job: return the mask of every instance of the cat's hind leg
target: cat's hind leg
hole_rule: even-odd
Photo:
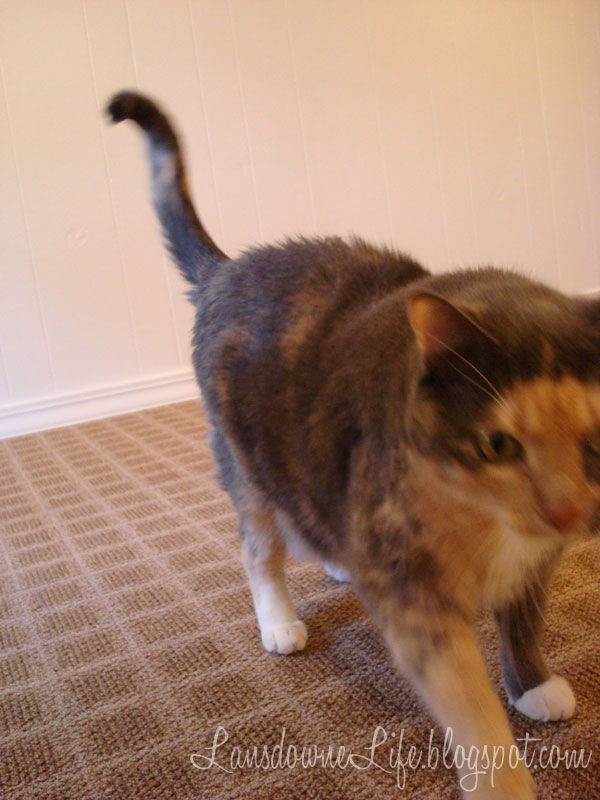
[[[307,639],[306,626],[298,617],[289,595],[285,581],[284,565],[286,553],[286,548],[274,519],[274,515],[269,510],[244,514],[240,524],[240,529],[242,540],[242,558],[249,580],[255,610],[263,645],[268,652],[287,654],[304,649]]]

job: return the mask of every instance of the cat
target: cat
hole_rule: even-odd
[[[317,558],[338,578],[348,579],[382,632],[397,668],[413,685],[443,729],[451,728],[454,746],[478,748],[483,763],[486,745],[507,756],[491,781],[490,769],[467,796],[477,800],[529,800],[536,792],[524,764],[507,764],[513,739],[506,714],[488,676],[472,625],[479,608],[493,608],[498,624],[504,681],[510,703],[532,720],[559,720],[572,716],[576,704],[569,683],[548,669],[539,645],[547,583],[566,542],[587,531],[600,496],[600,303],[566,296],[514,272],[491,267],[434,275],[405,255],[355,239],[325,238],[288,240],[278,245],[256,247],[231,260],[219,249],[199,221],[188,192],[182,151],[170,121],[153,101],[135,92],[120,92],[107,105],[112,122],[130,119],[139,125],[148,140],[154,203],[170,253],[191,288],[188,295],[196,310],[192,360],[211,427],[212,446],[223,485],[238,512],[242,551],[263,645],[269,652],[285,654],[304,649],[308,632],[294,609],[285,585],[284,561],[287,550]]]

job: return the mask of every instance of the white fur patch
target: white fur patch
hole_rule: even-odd
[[[530,574],[540,563],[558,552],[560,542],[548,537],[536,536],[527,536],[507,525],[498,525],[494,552],[489,562],[489,570],[485,581],[483,597],[485,603],[492,607],[499,607],[517,595]]]
[[[275,624],[261,629],[261,636],[263,645],[268,652],[283,654],[288,654],[305,649],[307,639],[307,630],[305,625],[300,619],[293,622]]]
[[[519,699],[514,702],[514,707],[524,715],[534,720],[547,721],[570,718],[574,712],[576,703],[574,695],[568,682],[559,676],[553,676],[542,684],[524,693]]]
[[[172,186],[175,180],[176,174],[176,159],[174,153],[170,149],[151,143],[149,147],[149,152],[152,169],[152,174],[153,178],[152,183],[153,193],[155,201],[160,201],[164,192],[169,190]]]

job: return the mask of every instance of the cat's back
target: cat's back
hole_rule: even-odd
[[[279,245],[257,247],[222,265],[207,286],[200,288],[196,296],[197,318],[194,342],[196,367],[202,382],[209,381],[217,362],[222,360],[224,350],[237,350],[234,343],[239,341],[246,363],[266,360],[291,362],[301,348],[323,348],[338,328],[372,304],[402,287],[429,274],[423,267],[409,257],[388,248],[376,247],[358,239],[346,241],[338,237],[289,240]]]

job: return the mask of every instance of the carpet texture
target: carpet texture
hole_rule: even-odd
[[[235,513],[215,482],[205,422],[197,403],[191,402],[0,442],[0,797],[16,800],[234,800],[273,798],[308,800],[419,798],[457,800],[455,774],[443,753],[443,739],[422,707],[410,688],[394,671],[378,634],[348,587],[336,584],[318,565],[289,564],[291,594],[310,632],[307,650],[289,657],[271,656],[262,650],[238,550]],[[528,745],[528,754],[539,753],[533,770],[542,800],[590,800],[600,797],[600,678],[600,541],[579,544],[569,552],[554,580],[547,616],[546,650],[553,668],[570,680],[579,702],[575,718],[565,723],[537,725],[509,711],[515,735],[540,739]],[[484,616],[479,630],[491,673],[503,699],[493,624]],[[574,754],[583,761],[569,766],[564,760]],[[381,746],[369,750],[377,730]]]

